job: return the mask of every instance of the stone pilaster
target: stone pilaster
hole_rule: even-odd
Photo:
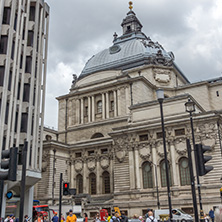
[[[81,124],[84,123],[84,109],[83,98],[81,98],[81,112],[80,110],[81,114]]]
[[[88,122],[91,122],[91,97],[88,97]]]
[[[95,98],[96,97],[92,96],[92,122],[96,121],[95,120]]]
[[[114,117],[118,116],[117,115],[117,94],[116,90],[113,91],[114,99]]]
[[[106,118],[109,118],[109,94],[107,91],[106,96]]]
[[[102,93],[102,119],[105,119],[105,110],[106,106],[105,101],[105,95],[106,94]]]

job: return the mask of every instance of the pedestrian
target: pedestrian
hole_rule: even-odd
[[[69,210],[69,215],[67,217],[66,222],[76,222],[77,218],[75,214],[74,215],[72,209]]]
[[[11,216],[7,215],[4,221],[5,222],[9,222],[10,218],[10,217]]]
[[[11,215],[10,216],[9,222],[14,222],[13,218],[13,214]]]
[[[219,206],[219,208],[216,208],[215,213],[215,221],[218,222],[222,222],[222,206]]]
[[[64,222],[65,220],[65,219],[63,215],[62,213],[61,216],[61,222]]]
[[[133,219],[131,219],[131,222],[140,222],[140,221],[137,214],[134,214],[133,217]]]
[[[100,222],[99,213],[97,213],[94,220],[96,222]]]
[[[39,214],[37,220],[37,222],[43,222],[43,214]]]
[[[212,222],[214,222],[214,219],[215,217],[213,209],[210,209],[209,214],[209,216]]]
[[[148,207],[147,212],[145,215],[145,222],[148,217],[148,213],[153,210],[149,208]]]
[[[153,212],[151,211],[148,212],[148,218],[147,216],[146,222],[157,222],[157,220],[155,217],[154,219]]]
[[[210,221],[208,216],[205,214],[204,215],[204,220],[205,222],[209,222]]]
[[[128,217],[126,216],[124,211],[122,211],[121,214],[120,222],[128,222]]]
[[[88,222],[88,217],[87,213],[84,213],[84,217],[83,222]]]
[[[111,222],[121,222],[119,221],[118,220],[116,216],[116,214],[113,210],[112,215],[110,221]]]
[[[141,216],[139,216],[139,220],[142,222],[144,222],[143,217]]]
[[[58,215],[57,217],[57,212],[54,212],[54,215],[52,219],[52,222],[58,222],[59,220]]]

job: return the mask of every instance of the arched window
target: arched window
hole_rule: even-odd
[[[153,188],[153,180],[152,167],[150,163],[148,162],[144,162],[142,166],[143,182],[143,187],[144,189],[149,188]]]
[[[79,194],[83,193],[83,176],[80,174],[78,174],[76,178],[76,182],[77,194]]]
[[[110,176],[109,172],[105,171],[104,173],[103,171],[102,178],[102,188],[103,194],[109,194],[110,192]]]
[[[166,187],[167,185],[166,175],[165,160],[162,160],[160,164],[161,181],[161,183],[162,187]],[[170,187],[172,185],[171,176],[171,171],[169,162],[168,161],[169,176]]]
[[[105,136],[101,133],[96,133],[92,135],[91,139],[100,138],[100,137],[104,137]]]
[[[179,160],[179,164],[180,178],[181,186],[190,185],[191,181],[190,180],[190,175],[189,170],[188,159],[184,157]]]
[[[97,103],[97,113],[102,113],[102,101],[100,99]]]
[[[89,176],[89,193],[92,195],[96,194],[96,175],[93,173],[92,172]]]

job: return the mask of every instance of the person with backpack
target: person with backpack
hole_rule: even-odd
[[[119,215],[118,213],[112,212],[112,216],[110,220],[110,222],[120,222]]]
[[[128,217],[126,216],[124,211],[121,212],[120,222],[128,222]]]
[[[147,216],[146,222],[157,222],[157,220],[155,217],[154,219],[153,212],[151,211],[148,212],[148,218]]]

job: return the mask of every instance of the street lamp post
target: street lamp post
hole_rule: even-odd
[[[193,147],[195,159],[196,173],[197,182],[198,192],[199,199],[200,211],[201,216],[203,213],[202,203],[201,192],[199,178],[199,174],[197,164],[197,151],[195,145],[194,129],[193,124],[193,117],[192,115],[194,111],[195,113],[195,104],[192,100],[188,99],[188,102],[185,103],[186,111],[187,112],[190,114],[190,120],[192,136]],[[202,217],[201,220],[203,219]]]
[[[157,170],[157,165],[150,161],[150,163],[154,166],[155,170],[155,175],[156,185],[157,199],[157,204],[159,210],[160,208],[159,193],[158,186]]]
[[[157,94],[157,98],[159,102],[160,106],[161,119],[162,131],[163,143],[164,153],[165,163],[166,177],[167,187],[168,197],[169,213],[170,217],[170,221],[172,221],[172,212],[171,195],[170,189],[169,172],[168,161],[167,157],[167,153],[165,137],[164,121],[163,112],[163,107],[164,93],[163,89],[157,89],[156,94]]]

